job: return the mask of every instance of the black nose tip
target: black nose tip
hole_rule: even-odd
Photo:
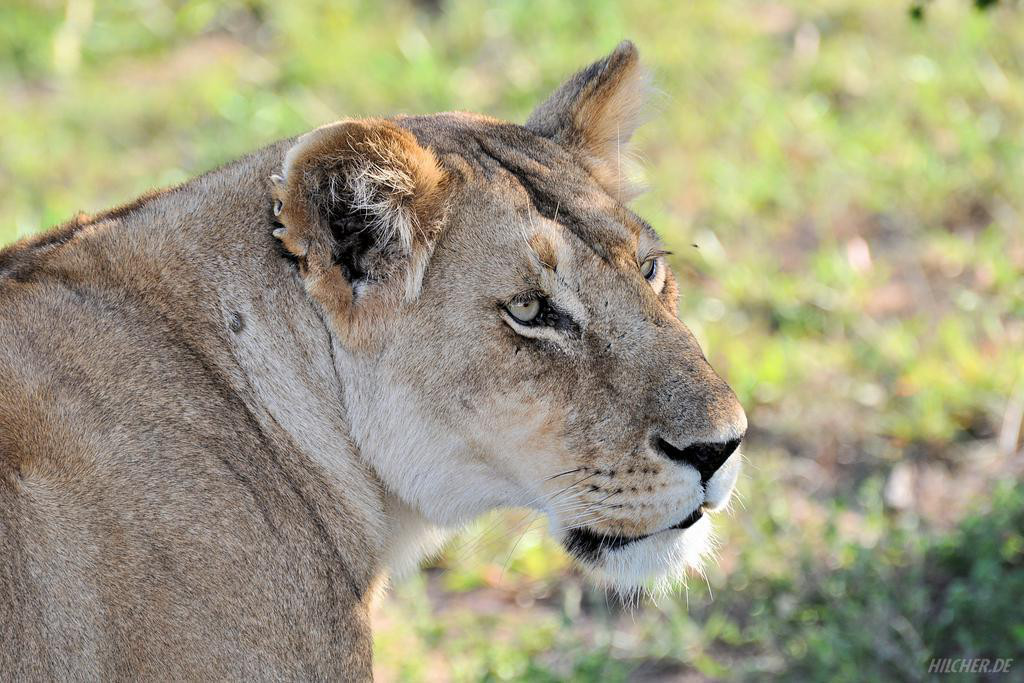
[[[727,441],[719,442],[697,442],[683,448],[678,448],[661,438],[656,438],[655,447],[673,461],[691,465],[697,469],[701,476],[702,483],[706,483],[736,449],[740,443],[741,439],[737,438]]]

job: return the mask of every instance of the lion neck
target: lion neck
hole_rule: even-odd
[[[313,466],[330,491],[352,516],[348,521],[370,547],[344,550],[351,556],[355,551],[375,586],[386,585],[387,576],[408,571],[440,544],[443,534],[414,509],[391,493],[376,471],[361,455],[352,438],[351,420],[336,362],[333,336],[318,306],[309,298],[296,267],[272,236],[269,176],[277,171],[291,141],[285,140],[175,189],[153,195],[128,213],[97,227],[87,238],[101,243],[95,252],[120,270],[120,286],[141,293],[165,318],[179,324],[182,340],[195,352],[201,353],[244,402],[266,432],[284,431],[288,436],[287,454]],[[119,266],[128,261],[133,265],[128,271]]]

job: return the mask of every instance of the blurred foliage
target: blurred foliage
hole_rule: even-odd
[[[912,19],[919,21],[924,19],[926,15],[926,9],[930,0],[916,0],[910,4],[910,15]],[[976,8],[983,11],[998,6],[1001,0],[971,0]]]
[[[738,644],[748,641],[786,656],[785,674],[803,680],[821,680],[824,672],[840,680],[920,680],[931,657],[1001,658],[1024,653],[1024,620],[1018,608],[1024,589],[1024,493],[1005,486],[1000,488],[983,515],[970,516],[957,531],[934,540],[917,529],[893,524],[875,545],[839,544],[837,563],[824,567],[808,562],[808,551],[799,572],[774,578],[768,589],[769,608],[757,618],[740,618],[733,622]],[[744,608],[741,595],[722,595],[723,605],[715,605],[741,615]]]
[[[489,518],[459,539],[433,569],[402,584],[379,615],[377,654],[381,678],[408,680],[666,680],[672,677],[921,680],[929,657],[1023,657],[1022,493],[995,483],[1019,478],[1020,422],[1013,408],[1024,390],[1024,20],[1015,2],[992,3],[982,12],[963,0],[927,1],[924,22],[907,18],[908,4],[884,0],[557,2],[356,2],[7,0],[0,7],[0,185],[0,244],[209,169],[268,142],[344,116],[468,109],[522,121],[536,102],[570,72],[607,52],[624,36],[636,41],[664,91],[637,142],[650,190],[636,206],[663,234],[682,284],[681,314],[747,407],[752,427],[746,450],[745,507],[723,522],[719,564],[683,594],[631,611],[587,587],[541,530],[506,514]]]

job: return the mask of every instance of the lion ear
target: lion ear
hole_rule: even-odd
[[[532,113],[526,124],[527,128],[578,153],[595,177],[613,197],[627,198],[631,193],[628,180],[622,166],[629,141],[642,120],[652,86],[650,74],[640,63],[638,51],[631,41],[622,41],[611,54],[574,74]]]
[[[312,295],[329,308],[348,313],[361,294],[377,287],[402,293],[407,300],[417,297],[425,268],[443,219],[445,175],[433,153],[420,145],[411,133],[387,120],[338,121],[301,136],[285,156],[282,175],[273,176],[274,213],[283,226],[273,231],[290,253],[297,257]]]

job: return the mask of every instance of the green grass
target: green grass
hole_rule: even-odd
[[[646,675],[799,680],[924,680],[929,657],[1015,657],[1024,672],[1022,509],[1019,423],[1011,404],[1024,398],[1024,16],[1006,3],[982,13],[965,0],[929,1],[923,22],[910,19],[908,5],[886,0],[798,2],[442,2],[440,14],[407,3],[297,2],[15,2],[0,6],[0,216],[0,244],[201,172],[261,145],[340,117],[467,108],[519,121],[560,79],[629,36],[655,71],[662,91],[651,122],[637,137],[650,189],[636,204],[668,242],[682,285],[681,313],[742,399],[752,424],[740,506],[722,523],[720,561],[679,595],[630,611],[587,586],[538,527],[525,534],[510,520],[481,540],[470,533],[428,571],[398,587],[379,615],[378,670],[384,680],[619,680]]]

